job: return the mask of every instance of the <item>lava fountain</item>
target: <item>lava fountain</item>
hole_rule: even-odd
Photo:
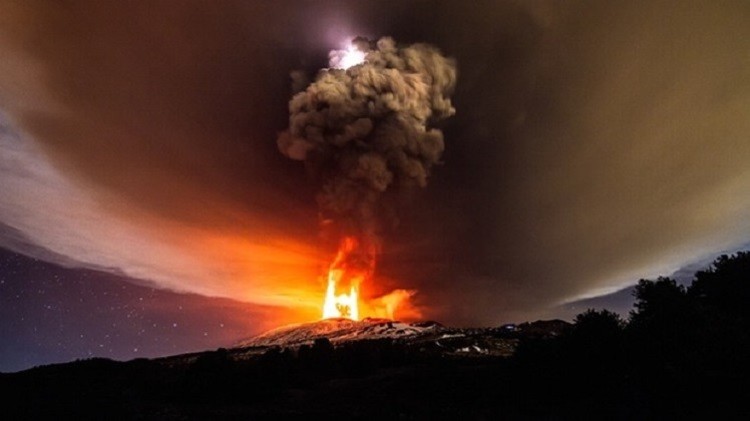
[[[371,277],[374,267],[374,253],[363,252],[362,244],[354,237],[348,236],[343,238],[335,258],[328,269],[326,293],[323,306],[323,318],[347,318],[358,321],[360,317],[359,305],[360,299],[360,286],[367,279]]]

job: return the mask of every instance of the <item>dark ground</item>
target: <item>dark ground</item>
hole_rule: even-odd
[[[666,367],[658,375],[616,365],[614,360],[583,360],[562,350],[564,338],[547,338],[524,341],[515,357],[448,357],[413,349],[407,345],[389,340],[363,341],[334,348],[325,340],[297,352],[272,349],[252,359],[236,360],[227,349],[203,353],[185,359],[139,360],[124,362],[96,359],[43,367],[0,376],[0,390],[4,398],[3,413],[14,419],[57,419],[61,417],[81,419],[199,419],[319,418],[325,416],[354,419],[504,419],[537,418],[550,419],[595,418],[624,419],[704,417],[742,417],[748,395],[745,376],[706,372],[686,374]]]

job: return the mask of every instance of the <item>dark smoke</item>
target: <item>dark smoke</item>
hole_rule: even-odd
[[[377,251],[379,234],[384,224],[381,197],[391,187],[426,186],[431,168],[438,163],[444,149],[443,133],[430,125],[454,114],[455,110],[449,97],[455,88],[456,70],[454,60],[445,57],[433,46],[421,43],[400,48],[392,38],[386,37],[374,42],[361,38],[354,39],[353,46],[366,54],[364,63],[345,69],[330,68],[322,70],[308,87],[294,96],[289,104],[290,115],[289,128],[278,137],[278,147],[283,154],[292,159],[305,161],[308,168],[323,182],[317,198],[322,223],[341,235],[354,235],[361,239],[368,255]],[[331,56],[333,63],[339,57],[336,51]]]

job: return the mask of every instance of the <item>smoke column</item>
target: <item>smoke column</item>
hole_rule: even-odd
[[[289,104],[290,117],[288,130],[281,133],[277,140],[279,150],[290,159],[304,161],[307,168],[322,184],[317,199],[323,228],[333,230],[338,237],[353,236],[359,239],[357,250],[349,255],[347,265],[372,273],[380,242],[380,233],[385,224],[381,198],[388,189],[412,186],[425,187],[432,167],[438,163],[444,149],[443,133],[430,125],[455,114],[450,98],[456,82],[456,69],[454,60],[444,57],[435,47],[425,44],[398,46],[392,38],[386,37],[374,42],[360,37],[352,41],[352,51],[331,51],[330,68],[322,69],[312,83],[292,98]],[[345,69],[347,54],[364,55],[364,61]]]

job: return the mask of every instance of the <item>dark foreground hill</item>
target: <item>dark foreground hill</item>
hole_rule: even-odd
[[[68,417],[89,418],[159,419],[340,417],[359,419],[394,417],[409,419],[448,416],[480,418],[508,412],[512,401],[519,415],[533,409],[531,400],[528,407],[520,405],[514,392],[513,369],[509,359],[523,340],[556,337],[571,327],[565,321],[548,321],[479,329],[457,329],[430,322],[408,324],[384,319],[367,319],[356,323],[342,318],[282,328],[244,341],[234,348],[148,360],[140,359],[127,362],[93,359],[39,367],[19,373],[0,374],[0,390],[5,402],[3,412],[14,417],[31,419]]]
[[[670,371],[651,376],[629,366],[633,362],[623,357],[621,337],[608,335],[609,314],[591,312],[573,325],[560,321],[543,321],[485,329],[455,329],[432,322],[409,324],[372,318],[359,322],[332,320],[283,328],[243,341],[234,348],[148,360],[142,359],[125,362],[96,359],[40,367],[18,373],[0,375],[3,419],[324,419],[484,419],[651,418],[693,416],[739,416],[743,409],[738,403],[747,397],[743,376],[721,372],[693,373]],[[710,393],[695,391],[696,384]]]

